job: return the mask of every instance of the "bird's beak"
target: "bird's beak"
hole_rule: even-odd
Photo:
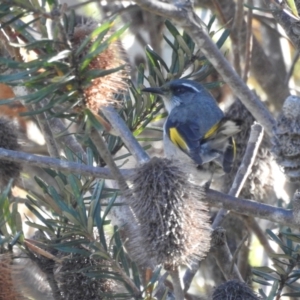
[[[150,88],[146,88],[142,89],[142,92],[146,92],[160,95],[164,95],[165,94],[163,90],[159,87],[153,88],[155,87],[148,87]]]

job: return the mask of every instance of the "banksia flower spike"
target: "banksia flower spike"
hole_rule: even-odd
[[[25,300],[30,298],[25,297],[21,291],[17,289],[19,284],[20,283],[16,277],[18,273],[18,267],[13,264],[12,254],[8,252],[7,253],[1,254],[0,255],[0,275],[1,273],[0,280],[0,299],[15,300]]]
[[[18,129],[14,125],[12,121],[11,121],[6,118],[0,117],[0,147],[5,149],[14,150],[19,150],[20,146],[18,142],[18,138],[16,133]],[[9,182],[12,178],[15,182],[19,178],[20,174],[21,168],[20,164],[12,161],[0,160],[0,188],[4,188]]]
[[[104,50],[94,56],[89,62],[83,61],[79,67],[83,69],[78,71],[83,72],[81,76],[85,77],[86,72],[90,74],[94,71],[101,71],[104,73],[91,80],[88,85],[84,85],[80,88],[83,95],[82,108],[88,108],[95,115],[100,122],[104,125],[105,129],[109,131],[110,126],[103,118],[98,115],[101,111],[101,107],[111,104],[118,104],[117,97],[125,92],[127,87],[126,80],[128,77],[128,65],[125,59],[125,52],[122,47],[120,40],[109,37],[109,34],[113,34],[110,30],[107,35],[98,46],[98,48],[104,47]],[[77,25],[75,28],[71,39],[72,43],[73,51],[76,51],[90,34],[98,27],[98,24],[94,22],[88,22],[85,24]],[[92,55],[93,50],[97,52],[97,48],[93,49],[93,43],[97,37],[95,37],[85,46],[78,58],[86,57],[88,55]],[[82,65],[87,64],[86,67]],[[87,78],[81,78],[84,80]]]
[[[105,294],[107,295],[113,292],[116,287],[116,285],[113,280],[105,278],[91,278],[84,274],[83,270],[87,268],[95,267],[95,269],[106,262],[94,260],[93,258],[83,256],[83,255],[75,253],[70,255],[69,258],[65,258],[61,264],[55,266],[54,271],[55,277],[60,291],[63,296],[63,299],[93,299],[98,300],[105,299]]]
[[[277,126],[274,132],[274,136],[272,140],[273,144],[272,150],[275,156],[277,162],[283,169],[288,179],[293,182],[300,181],[300,98],[296,96],[289,96],[285,101],[283,105],[282,111],[277,119]]]
[[[127,244],[127,248],[131,256],[137,263],[144,264],[149,264],[149,260],[155,265],[162,264],[170,266],[176,266],[180,264],[189,264],[196,259],[202,259],[206,254],[210,246],[210,227],[208,222],[209,218],[206,206],[200,199],[205,196],[203,189],[195,186],[190,183],[187,175],[178,162],[163,158],[158,158],[154,157],[148,162],[139,167],[132,178],[132,188],[126,196],[126,198],[135,216],[138,223],[137,232],[131,233],[132,237]]]
[[[261,299],[256,295],[246,283],[241,282],[237,280],[231,280],[224,283],[217,287],[213,293],[212,298],[212,300],[228,300],[232,299],[239,300],[257,300]]]

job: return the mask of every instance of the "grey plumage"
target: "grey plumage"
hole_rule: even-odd
[[[235,154],[234,143],[232,136],[239,131],[239,122],[226,119],[222,111],[213,97],[200,83],[190,80],[182,79],[178,79],[169,82],[158,88],[146,88],[143,91],[160,95],[169,114],[164,126],[164,149],[166,157],[178,159],[199,166],[200,173],[203,173],[202,179],[211,179],[212,175],[216,175],[218,169],[223,169],[227,174],[231,169]]]

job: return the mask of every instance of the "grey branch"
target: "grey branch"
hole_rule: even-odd
[[[294,228],[299,228],[299,225],[293,215],[293,211],[287,209],[276,207],[251,200],[236,198],[232,196],[224,194],[214,190],[207,190],[206,195],[206,200],[209,206],[224,208],[238,214],[250,216],[268,220],[272,222],[285,225]]]
[[[119,188],[122,191],[128,190],[128,186],[121,172],[121,171],[116,165],[115,161],[114,161],[110,152],[101,134],[94,128],[93,127],[91,134],[92,141],[93,141],[96,146],[98,151],[100,154],[102,158],[110,169],[113,176],[116,181],[118,182]]]
[[[232,196],[238,197],[242,189],[247,178],[250,173],[258,151],[261,142],[263,137],[263,127],[257,123],[251,126],[251,130],[245,153],[243,159],[235,177],[234,181],[228,194]],[[212,227],[215,228],[219,226],[222,222],[224,218],[227,213],[227,209],[221,209],[218,213],[213,223]]]
[[[82,174],[84,176],[91,176],[97,178],[110,179],[114,179],[109,169],[108,168],[88,166],[89,165],[82,164],[44,156],[40,156],[32,154],[28,154],[23,152],[8,150],[9,149],[0,148],[0,159],[3,159],[20,163],[22,164],[27,163],[33,166],[44,168],[51,168],[60,171],[64,171],[70,173]],[[132,175],[133,170],[127,169],[122,169],[121,173],[125,178]]]
[[[273,117],[263,104],[251,90],[247,86],[234,70],[230,64],[210,38],[204,31],[200,24],[199,18],[195,14],[193,10],[188,6],[184,8],[165,3],[155,0],[135,0],[136,3],[145,9],[174,21],[184,29],[194,40],[205,56],[220,74],[225,82],[230,86],[234,93],[251,113],[257,121],[263,125],[270,136],[272,136],[272,130],[276,123]]]
[[[127,148],[133,156],[134,156],[138,163],[144,163],[150,160],[149,156],[148,155],[134,137],[132,133],[128,128],[124,121],[113,107],[109,106],[107,107],[103,107],[102,110],[112,126],[117,133],[121,138]]]
[[[293,215],[293,211],[288,209],[280,208],[250,200],[236,198],[210,189],[206,190],[206,196],[205,200],[209,206],[220,208],[224,208],[238,214],[256,217],[295,228],[299,228],[299,224]],[[42,156],[0,148],[0,159],[17,162],[22,164],[26,163],[43,168],[50,168],[61,171],[72,173],[81,174],[85,176],[91,176],[96,178],[113,179],[113,177],[109,169],[107,168],[88,166],[84,164],[66,161],[54,158]],[[135,169],[121,169],[122,176],[126,179],[131,177]]]

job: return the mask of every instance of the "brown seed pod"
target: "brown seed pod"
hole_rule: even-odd
[[[212,298],[212,300],[227,300],[231,299],[240,300],[257,300],[262,299],[257,296],[247,284],[239,281],[237,280],[231,280],[224,283],[217,287],[213,293]]]
[[[115,95],[124,93],[127,87],[126,80],[128,77],[128,67],[124,69],[104,76],[93,79],[88,87],[83,87],[83,97],[84,95],[83,105],[96,114],[101,110],[101,106],[117,102],[115,96]],[[127,65],[124,52],[120,40],[115,40],[102,52],[92,59],[88,66],[88,70],[101,70],[106,71],[117,68],[123,65]],[[74,29],[72,40],[74,51],[78,48],[86,37],[94,31],[97,28],[98,24],[94,22],[88,22],[85,24],[77,25]],[[94,40],[91,40],[91,42],[87,44],[86,49],[82,55],[86,55],[89,48]],[[108,33],[107,37],[109,37]]]
[[[285,101],[282,110],[277,119],[277,126],[274,132],[274,136],[272,140],[273,146],[272,151],[275,156],[277,162],[283,169],[288,179],[293,182],[300,182],[300,114],[300,98],[296,96],[289,96]]]
[[[12,254],[8,252],[7,253],[1,254],[0,255],[0,272],[1,276],[0,277],[0,299],[15,300],[25,300],[30,298],[25,297],[22,292],[18,289],[18,285],[20,284],[16,278],[16,276],[19,272],[17,266],[13,264]]]
[[[210,226],[208,222],[209,218],[206,205],[200,201],[204,196],[204,191],[202,187],[198,187],[189,182],[187,174],[179,163],[165,158],[158,158],[154,157],[149,162],[144,164],[138,168],[132,178],[132,188],[125,195],[127,201],[131,208],[136,219],[129,222],[131,223],[135,222],[139,225],[135,227],[135,231],[130,233],[131,237],[127,243],[127,249],[133,259],[140,264],[166,264],[169,266],[175,266],[181,264],[188,264],[197,259],[202,259],[206,254],[210,246]]]
[[[96,260],[90,257],[86,257],[83,255],[75,253],[70,255],[69,254],[69,258],[65,258],[61,264],[56,264],[54,270],[55,278],[57,282],[60,292],[64,299],[93,299],[97,300],[106,299],[104,295],[107,294],[107,295],[115,291],[116,283],[112,280],[105,277],[105,272],[103,272],[104,276],[103,279],[97,278],[91,278],[85,275],[82,271],[87,268],[95,267],[95,270],[97,270],[105,265],[105,261],[100,260]],[[65,256],[65,253],[59,253],[58,256]],[[106,271],[109,268],[105,267]]]

